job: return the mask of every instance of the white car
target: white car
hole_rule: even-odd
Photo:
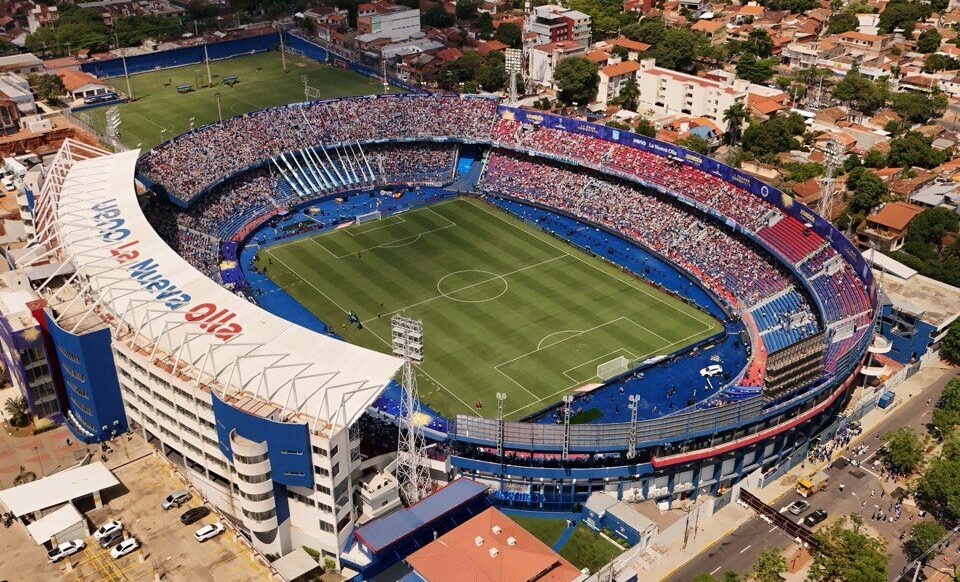
[[[212,524],[206,525],[199,529],[195,533],[195,537],[198,542],[203,542],[213,538],[225,531],[224,527],[219,521]]]
[[[110,553],[112,558],[117,559],[130,553],[140,547],[139,543],[134,537],[130,537],[123,540],[112,549]]]
[[[102,540],[105,537],[115,532],[123,530],[122,522],[114,520],[102,525],[94,532],[93,537],[98,541]]]
[[[55,563],[82,550],[85,546],[85,541],[78,539],[73,541],[63,542],[48,552],[48,560],[53,563]]]
[[[700,370],[700,376],[707,378],[714,377],[722,374],[723,370],[720,365],[715,364],[706,367]]]

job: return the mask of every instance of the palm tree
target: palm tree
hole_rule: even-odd
[[[640,93],[638,85],[635,79],[630,78],[623,85],[617,98],[617,102],[625,108],[632,111],[635,111],[640,97]]]
[[[29,420],[26,413],[28,404],[25,398],[21,396],[7,399],[4,405],[4,409],[8,416],[10,424],[16,427],[21,427],[26,425]]]
[[[725,110],[723,115],[723,119],[727,124],[727,134],[729,138],[729,142],[732,146],[738,140],[740,131],[743,125],[749,118],[749,114],[743,102],[737,101]]]

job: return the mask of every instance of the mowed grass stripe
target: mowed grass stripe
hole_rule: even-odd
[[[312,312],[332,326],[348,341],[381,351],[389,351],[389,313],[400,310],[425,322],[426,352],[421,381],[424,400],[443,414],[495,415],[495,392],[507,392],[511,419],[527,415],[556,401],[592,368],[603,355],[629,353],[638,357],[678,348],[722,330],[719,323],[596,258],[589,257],[479,200],[463,198],[403,213],[401,221],[384,220],[379,228],[366,224],[268,248],[259,257],[258,266],[272,258],[267,274]],[[355,310],[365,323],[362,331],[347,325],[343,310]],[[401,247],[383,245],[412,234],[416,241]],[[336,257],[363,247],[362,256]],[[447,220],[457,226],[432,231]],[[471,407],[478,400],[484,407],[477,412]]]

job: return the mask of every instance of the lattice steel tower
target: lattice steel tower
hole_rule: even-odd
[[[428,494],[430,489],[429,469],[424,453],[425,443],[422,428],[418,423],[419,407],[414,362],[423,362],[423,327],[421,321],[395,314],[391,319],[393,353],[404,359],[402,386],[401,408],[399,418],[397,473],[401,494],[407,504],[414,504]]]

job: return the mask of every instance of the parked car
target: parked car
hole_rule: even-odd
[[[201,519],[210,513],[210,510],[204,506],[199,506],[201,507],[192,508],[183,513],[180,517],[180,520],[183,525],[190,525]]]
[[[786,509],[792,514],[798,516],[808,509],[811,503],[803,500],[798,500],[789,505]]]
[[[174,508],[178,508],[193,497],[189,491],[185,489],[173,492],[166,497],[161,504],[162,509],[167,510]]]
[[[113,546],[123,539],[123,530],[115,530],[110,533],[100,538],[99,545],[100,547],[105,549]]]
[[[128,537],[115,546],[110,553],[112,558],[117,559],[130,553],[140,547],[139,542],[133,537]]]
[[[48,552],[48,560],[53,563],[55,563],[82,550],[85,546],[85,541],[78,539],[73,541],[63,542]]]
[[[716,364],[714,364],[704,368],[700,370],[700,376],[708,378],[718,376],[722,374],[723,370],[721,366]]]
[[[808,527],[812,527],[822,522],[827,518],[828,514],[822,509],[818,509],[806,516],[803,521],[804,525]]]
[[[122,522],[114,520],[100,526],[93,534],[94,539],[99,540],[115,532],[122,531],[123,527]]]
[[[196,531],[195,536],[198,542],[204,542],[217,536],[225,530],[224,526],[219,521],[212,524],[206,525]]]

